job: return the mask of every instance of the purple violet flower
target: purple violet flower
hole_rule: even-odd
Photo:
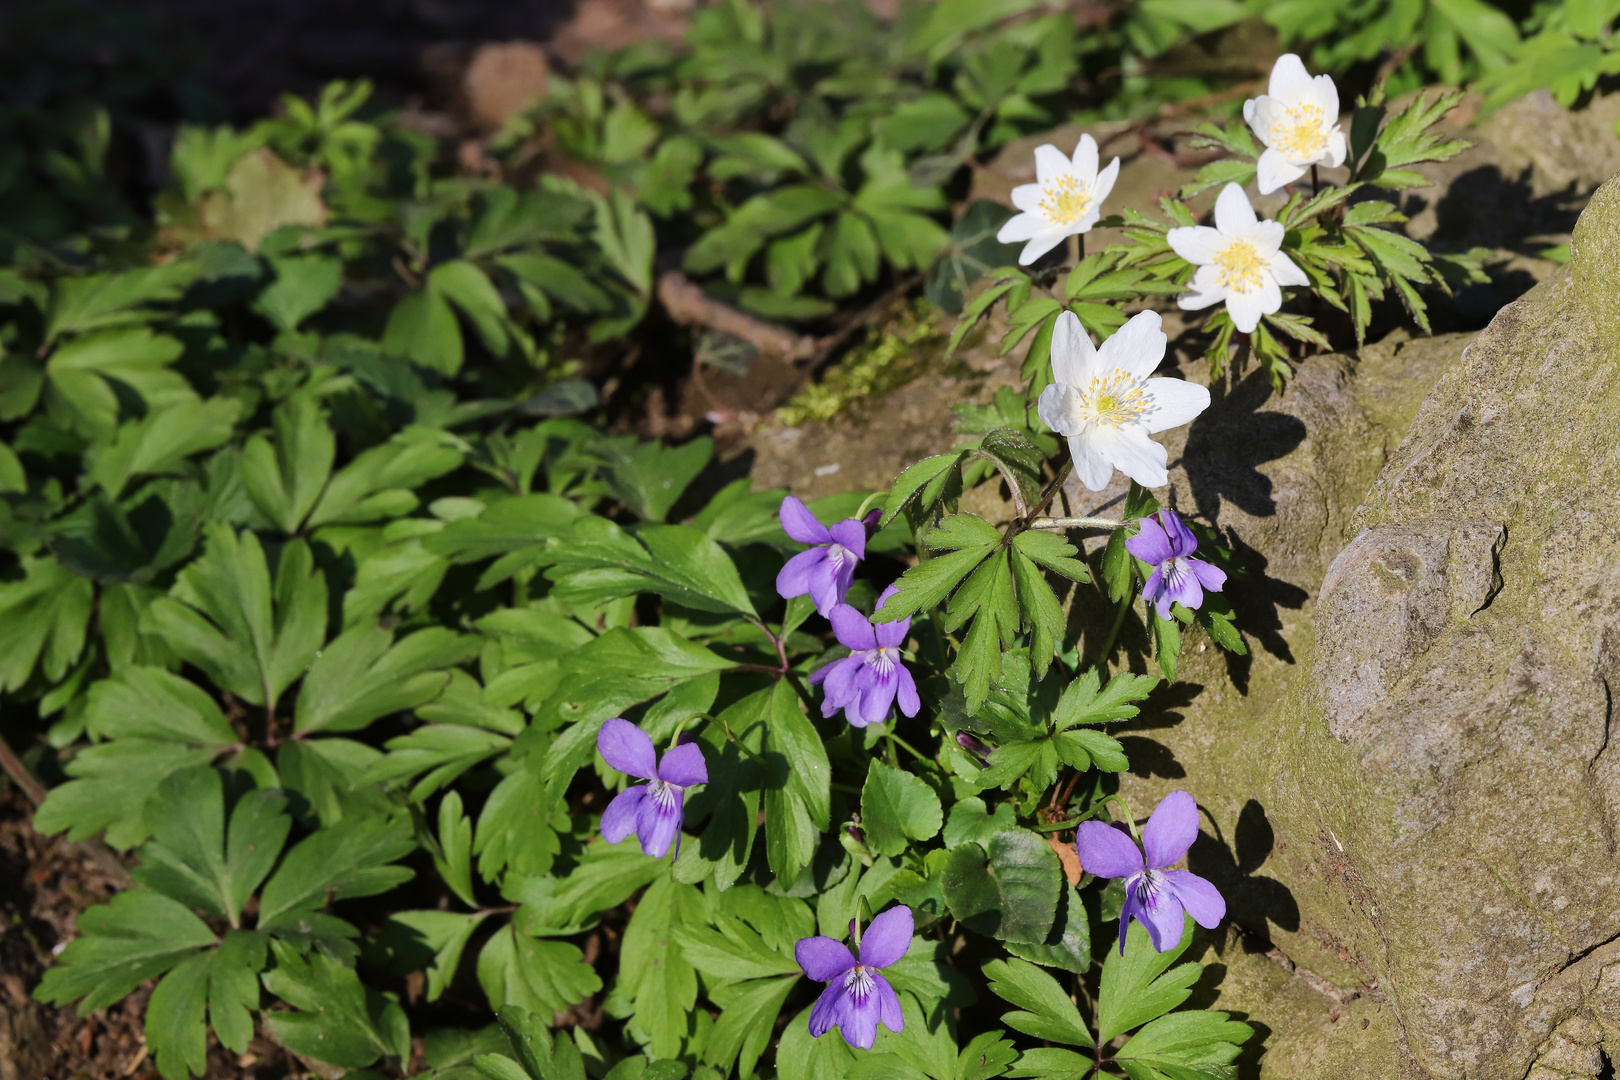
[[[791,557],[778,574],[776,585],[778,594],[786,599],[809,594],[815,602],[818,613],[826,618],[835,606],[842,603],[851,585],[855,564],[864,558],[865,544],[881,515],[879,511],[872,511],[863,519],[848,518],[826,527],[798,498],[787,496],[782,503],[779,516],[782,528],[794,540],[816,546]]]
[[[842,708],[849,723],[860,728],[887,720],[897,698],[901,711],[908,717],[918,714],[920,703],[914,679],[900,659],[900,647],[909,632],[910,618],[875,625],[848,604],[838,604],[829,615],[838,642],[852,650],[851,654],[811,673],[810,683],[825,683],[822,713],[827,718]],[[898,589],[891,585],[880,597],[876,606],[880,608]]]
[[[904,1022],[900,1002],[894,989],[878,969],[889,967],[905,956],[911,943],[915,922],[910,908],[899,904],[875,916],[859,943],[859,958],[845,944],[823,935],[799,939],[795,951],[796,961],[810,979],[829,983],[810,1013],[808,1025],[811,1036],[819,1037],[837,1025],[847,1043],[862,1049],[872,1049],[879,1021],[893,1032],[904,1031]],[[851,932],[857,927],[852,919]]]
[[[956,734],[955,740],[962,749],[980,758],[988,763],[991,759],[994,748],[985,743],[969,732],[963,731]]]
[[[1191,557],[1197,546],[1196,538],[1173,510],[1161,510],[1152,515],[1138,519],[1140,530],[1137,535],[1126,540],[1124,545],[1130,554],[1154,567],[1143,591],[1144,600],[1155,605],[1160,619],[1171,619],[1171,604],[1177,602],[1193,611],[1202,605],[1204,591],[1220,592],[1227,574],[1208,562]]]
[[[1125,878],[1126,897],[1120,917],[1119,946],[1123,954],[1129,922],[1134,918],[1145,926],[1156,951],[1163,953],[1180,942],[1184,928],[1183,912],[1192,916],[1196,924],[1211,930],[1225,917],[1226,905],[1217,888],[1205,879],[1184,870],[1169,869],[1185,855],[1198,833],[1198,812],[1194,799],[1184,791],[1173,791],[1158,804],[1142,831],[1143,850],[1139,850],[1123,823],[1083,822],[1077,828],[1076,848],[1083,870],[1102,878]]]
[[[603,840],[616,844],[633,834],[639,837],[644,854],[660,859],[675,842],[678,851],[678,840],[684,817],[684,790],[691,786],[708,782],[706,765],[700,746],[694,742],[674,746],[659,762],[649,735],[621,717],[606,720],[597,738],[597,748],[606,762],[619,771],[651,782],[630,787],[614,798],[600,819]]]

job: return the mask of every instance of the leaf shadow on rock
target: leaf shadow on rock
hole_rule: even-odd
[[[1290,664],[1294,658],[1283,636],[1279,610],[1300,608],[1308,596],[1304,589],[1266,574],[1267,559],[1241,537],[1234,522],[1221,520],[1222,508],[1227,506],[1249,518],[1273,518],[1278,511],[1273,482],[1259,466],[1286,457],[1302,444],[1307,434],[1305,423],[1292,415],[1263,408],[1275,393],[1263,373],[1257,370],[1232,385],[1217,384],[1212,390],[1212,405],[1191,424],[1181,464],[1186,474],[1198,515],[1221,530],[1245,576],[1229,585],[1227,593],[1238,615],[1237,624],[1269,652]],[[1248,657],[1228,657],[1229,671],[1240,693],[1247,693]]]
[[[1213,883],[1227,901],[1228,920],[1246,932],[1244,949],[1251,952],[1264,952],[1271,947],[1272,927],[1289,933],[1299,931],[1301,911],[1291,891],[1281,881],[1259,873],[1275,848],[1275,833],[1262,804],[1252,798],[1241,808],[1229,843],[1216,820],[1205,810],[1205,817],[1211,831],[1200,831],[1188,854],[1188,869]]]
[[[1205,689],[1200,683],[1160,683],[1142,706],[1139,714],[1115,732],[1130,762],[1130,774],[1140,778],[1184,779],[1188,774],[1170,748],[1150,737],[1138,733],[1174,727],[1182,722],[1184,714],[1180,711],[1190,706]]]

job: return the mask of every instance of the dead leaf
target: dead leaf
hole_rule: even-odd
[[[204,231],[210,238],[236,241],[249,250],[256,250],[265,237],[278,228],[289,225],[320,227],[327,221],[327,210],[321,197],[324,177],[317,169],[301,173],[267,149],[262,148],[246,154],[232,167],[224,189],[211,192],[201,201],[199,212]]]
[[[1062,842],[1054,835],[1048,835],[1047,840],[1049,845],[1057,855],[1062,866],[1065,877],[1071,886],[1078,886],[1082,875],[1082,867],[1075,845]]]

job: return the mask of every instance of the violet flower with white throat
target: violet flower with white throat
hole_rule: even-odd
[[[1208,388],[1171,377],[1151,377],[1164,358],[1167,342],[1160,315],[1150,310],[1138,313],[1096,349],[1073,312],[1062,312],[1055,323],[1051,347],[1053,383],[1042,391],[1036,408],[1045,426],[1068,439],[1077,477],[1091,492],[1105,489],[1115,468],[1146,488],[1168,484],[1167,450],[1147,436],[1188,423],[1211,404]]]
[[[1345,134],[1339,129],[1339,98],[1333,79],[1325,74],[1311,78],[1299,56],[1289,53],[1278,58],[1270,74],[1269,93],[1246,101],[1242,115],[1266,149],[1257,161],[1257,181],[1260,194],[1268,194],[1302,177],[1312,165],[1340,166],[1348,153]]]
[[[1282,306],[1281,286],[1307,286],[1310,280],[1281,249],[1286,230],[1280,222],[1259,220],[1241,186],[1231,182],[1221,192],[1214,206],[1214,227],[1197,226],[1169,229],[1166,240],[1178,256],[1199,267],[1189,283],[1189,291],[1178,298],[1178,305],[1184,310],[1199,310],[1224,301],[1234,327],[1245,334],[1253,331],[1263,315],[1275,314]]]
[[[1111,192],[1119,170],[1119,158],[1099,173],[1099,150],[1091,135],[1082,135],[1071,159],[1055,146],[1045,143],[1035,150],[1037,182],[1016,187],[1011,193],[1011,202],[1021,212],[1008,220],[1000,229],[996,239],[1003,244],[1028,240],[1018,259],[1020,266],[1032,263],[1070,236],[1088,232],[1099,219],[1101,205]]]

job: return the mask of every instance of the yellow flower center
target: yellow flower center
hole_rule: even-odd
[[[1117,369],[1105,375],[1094,376],[1089,384],[1081,393],[1080,417],[1087,423],[1116,428],[1139,421],[1150,403],[1136,379],[1123,370]]]
[[[1262,272],[1268,264],[1260,257],[1252,244],[1244,239],[1235,239],[1214,258],[1214,265],[1218,268],[1217,283],[1231,292],[1247,293],[1260,287],[1262,280]]]
[[[1064,174],[1043,187],[1041,200],[1038,205],[1040,212],[1052,223],[1058,225],[1070,225],[1079,221],[1086,213],[1092,202],[1090,188],[1071,174]]]
[[[1271,146],[1297,164],[1319,156],[1326,148],[1328,137],[1323,125],[1323,112],[1317,105],[1299,104],[1285,110],[1282,116],[1271,127]]]

